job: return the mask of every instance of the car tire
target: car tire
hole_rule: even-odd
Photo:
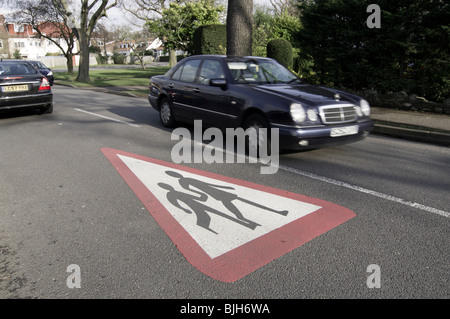
[[[53,111],[53,105],[49,105],[42,107],[40,110],[40,114],[51,114]]]
[[[176,124],[173,114],[172,107],[168,99],[164,98],[160,101],[159,106],[159,110],[160,118],[162,125],[168,128],[173,128]]]
[[[246,119],[244,123],[244,129],[255,128],[254,134],[250,133],[246,141],[247,154],[250,155],[257,154],[258,159],[260,156],[260,151],[263,144],[265,144],[267,148],[267,153],[265,154],[270,154],[270,145],[271,147],[270,138],[270,128],[268,122],[265,117],[261,114],[257,113],[251,113]],[[263,128],[267,130],[259,130]]]

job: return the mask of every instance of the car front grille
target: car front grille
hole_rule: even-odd
[[[344,104],[342,105],[332,105],[324,106],[319,108],[322,121],[326,124],[330,124],[343,123],[355,121],[357,117],[355,109],[353,105],[349,104]]]

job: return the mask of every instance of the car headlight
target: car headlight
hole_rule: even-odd
[[[298,103],[292,103],[290,107],[290,113],[293,120],[300,123],[305,121],[306,119],[306,113],[302,105]]]
[[[312,122],[316,122],[318,118],[316,111],[313,109],[308,109],[307,112],[307,116],[308,120]]]
[[[362,110],[361,112],[361,107],[356,105],[355,104],[354,108],[358,116],[358,117],[362,117],[363,115]]]
[[[370,116],[370,106],[368,102],[366,100],[362,99],[361,98],[360,105],[362,113],[366,116]]]
[[[53,75],[53,72],[51,71],[50,70],[47,74],[47,76],[49,76]]]

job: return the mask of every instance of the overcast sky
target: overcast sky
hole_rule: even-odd
[[[131,23],[136,22],[140,25],[143,25],[129,14],[124,13],[121,9],[117,8],[113,8],[108,11],[108,18],[104,18],[100,21],[107,25],[122,25]],[[6,15],[12,12],[14,12],[14,8],[10,5],[11,6],[7,7],[3,4],[1,10],[0,8],[0,13]],[[271,6],[270,0],[253,0],[254,4],[258,4]]]
[[[108,17],[107,19],[103,19],[101,20],[104,24],[108,25],[112,24],[113,25],[120,25],[138,23],[136,24],[141,25],[144,23],[138,20],[129,14],[124,13],[121,9],[117,8],[113,8],[108,11]],[[270,1],[271,0],[253,0],[254,4],[258,4],[271,6]]]

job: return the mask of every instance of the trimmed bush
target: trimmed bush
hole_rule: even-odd
[[[292,69],[293,65],[293,53],[292,46],[289,41],[285,39],[279,38],[281,39],[274,39],[270,41],[267,45],[267,56],[276,60],[287,68]]]
[[[125,62],[126,56],[115,52],[112,57],[114,64],[124,64]]]
[[[194,32],[193,39],[193,55],[212,54],[220,54],[218,55],[226,54],[226,25],[219,25],[206,25],[198,27]]]
[[[158,60],[160,62],[169,62],[169,56],[160,56]],[[187,56],[181,55],[177,55],[177,62],[178,62],[185,58]]]

